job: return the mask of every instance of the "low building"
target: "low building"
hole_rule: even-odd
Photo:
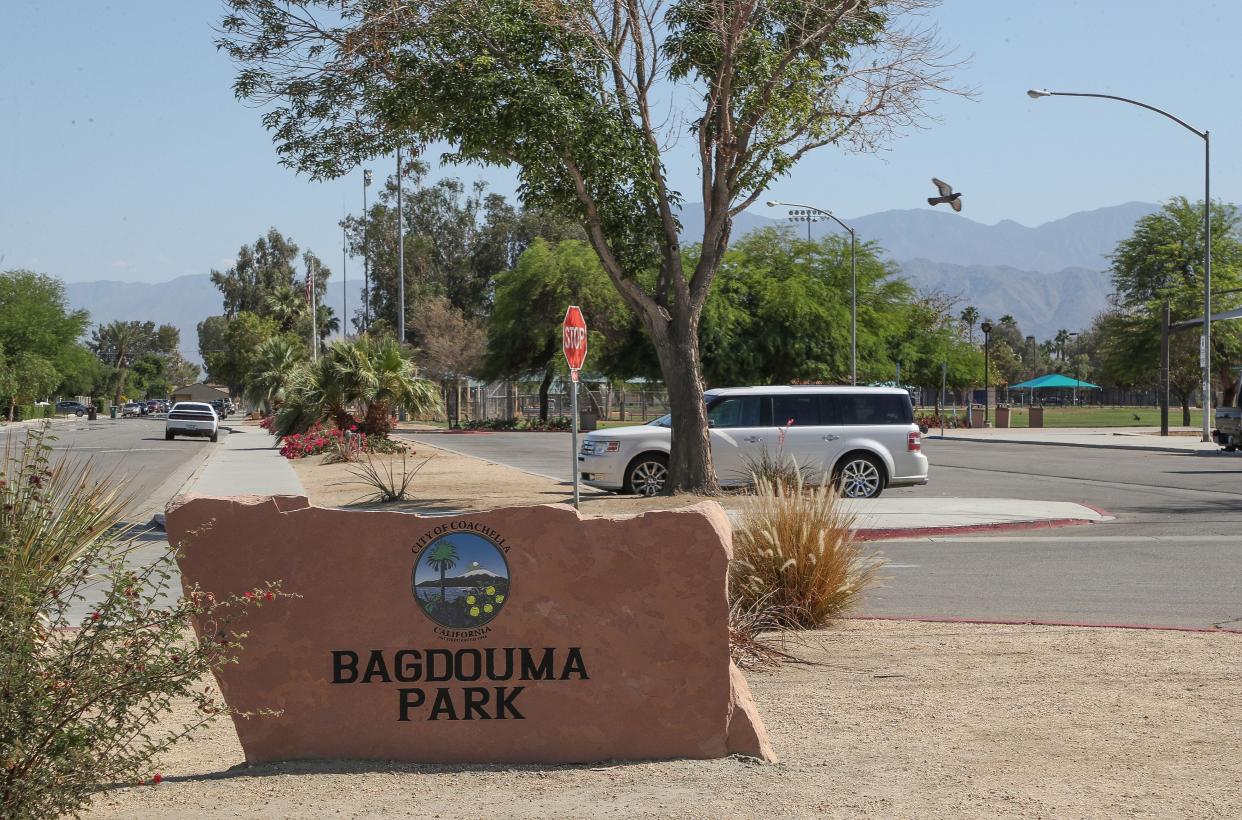
[[[195,402],[210,402],[217,399],[228,399],[230,395],[227,386],[195,383],[180,387],[172,391],[170,398],[172,402],[190,401]]]

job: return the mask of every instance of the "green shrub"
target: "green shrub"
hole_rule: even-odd
[[[734,533],[734,558],[730,573],[730,590],[733,601],[743,607],[769,613],[785,627],[819,628],[857,604],[864,591],[874,584],[883,562],[878,556],[865,550],[853,531],[855,516],[846,507],[834,485],[807,487],[799,477],[789,486],[762,479],[757,482],[755,493],[744,502],[741,521]]]
[[[115,480],[97,478],[89,467],[49,461],[47,426],[30,432],[21,443],[8,443],[0,469],[0,817],[21,820],[79,813],[93,793],[110,784],[149,782],[156,774],[157,755],[224,710],[202,678],[233,658],[244,635],[233,627],[246,610],[283,596],[276,584],[221,599],[195,590],[171,606],[162,605],[173,574],[173,551],[141,566],[132,561],[135,545],[115,528],[125,501]],[[152,730],[176,698],[190,699],[198,709],[195,718],[164,734]],[[193,636],[194,621],[204,630],[200,641]]]

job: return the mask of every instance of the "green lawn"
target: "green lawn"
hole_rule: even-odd
[[[1155,407],[1090,407],[1046,407],[1044,411],[1044,427],[1160,427],[1160,409]],[[1010,427],[1029,427],[1027,407],[1012,409]],[[1170,426],[1180,426],[1182,421],[1180,407],[1171,407],[1169,416]],[[1201,417],[1201,409],[1192,408],[1191,417],[1192,427]]]

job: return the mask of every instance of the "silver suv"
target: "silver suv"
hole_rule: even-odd
[[[713,462],[719,483],[726,486],[750,483],[750,465],[764,456],[792,457],[818,481],[830,475],[839,484],[843,495],[853,498],[874,498],[887,487],[920,485],[928,482],[928,461],[921,451],[921,434],[913,418],[913,408],[907,391],[891,388],[807,386],[720,388],[706,392]],[[644,495],[658,495],[666,485],[671,438],[669,417],[665,416],[645,425],[601,430],[586,435],[577,459],[582,481],[594,487]]]

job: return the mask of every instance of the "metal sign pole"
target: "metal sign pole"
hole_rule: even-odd
[[[573,504],[576,510],[580,502],[579,487],[579,472],[577,458],[579,445],[578,441],[579,436],[578,390],[579,370],[571,370],[571,399],[572,433],[571,458],[573,494]]]

